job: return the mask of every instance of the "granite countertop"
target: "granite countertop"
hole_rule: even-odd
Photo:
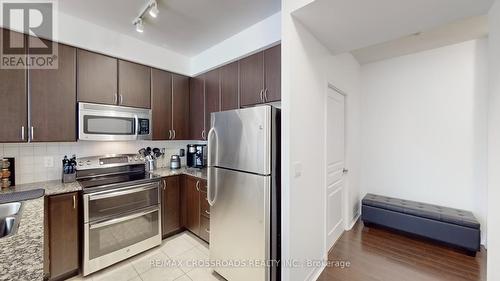
[[[182,168],[174,170],[173,170],[169,168],[162,168],[154,170],[149,173],[151,173],[156,176],[163,177],[165,177],[177,175],[187,175],[199,178],[206,180],[207,178],[207,169],[205,168],[201,169],[182,167]]]
[[[41,198],[31,200],[23,202],[22,211],[19,227],[17,231],[14,235],[0,239],[0,280],[43,280],[43,269],[44,217],[44,200],[42,196]]]
[[[45,195],[54,195],[83,190],[78,182],[68,183],[62,183],[61,180],[53,180],[51,181],[40,182],[34,183],[22,184],[18,185],[5,189],[0,190],[0,194],[5,193],[24,191],[40,188],[45,189]]]

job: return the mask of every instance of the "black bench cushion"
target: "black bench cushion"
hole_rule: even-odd
[[[367,194],[362,201],[363,206],[364,205],[381,208],[394,211],[426,218],[472,228],[479,229],[480,225],[471,212],[467,211],[418,202],[371,194]]]

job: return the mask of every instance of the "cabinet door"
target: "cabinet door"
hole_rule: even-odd
[[[202,216],[200,220],[200,232],[199,237],[208,243],[209,243],[210,233],[210,222],[209,218]]]
[[[77,53],[77,97],[79,102],[85,102],[116,105],[117,103],[118,86],[117,81],[118,77],[117,72],[117,59],[103,55],[79,49],[78,48]]]
[[[204,76],[199,76],[190,79],[190,99],[189,122],[190,140],[206,140],[205,117],[205,85]]]
[[[265,97],[265,101],[268,102],[278,101],[281,100],[281,44],[264,51],[265,73],[265,90],[266,88]]]
[[[192,232],[198,236],[200,232],[200,197],[197,184],[198,180],[189,176],[185,178],[186,182],[185,191],[185,216],[186,214],[185,221],[185,227]]]
[[[220,111],[220,82],[219,69],[215,69],[205,74],[205,114],[206,112],[205,121],[205,127],[207,131],[211,129],[211,122],[210,124],[211,118],[210,119],[211,113]]]
[[[180,192],[180,183],[179,176],[166,177],[163,182],[162,193],[162,236],[166,237],[165,236],[181,229],[181,209],[180,201],[181,203]]]
[[[69,275],[78,271],[79,267],[79,214],[79,197],[77,192],[59,195],[49,196],[48,201],[49,249],[50,273],[51,279]]]
[[[119,75],[119,105],[126,106],[144,108],[151,108],[151,68],[146,66],[126,61],[120,60],[118,61],[119,69],[118,71]]]
[[[221,67],[220,71],[221,97],[221,111],[231,110],[239,108],[239,63],[235,62],[222,67]]]
[[[22,142],[27,141],[27,89],[26,87],[27,71],[22,69],[0,69],[0,118],[1,122],[0,131],[0,142]],[[10,36],[11,40],[17,44],[23,44],[25,39],[24,35],[4,29],[0,29],[2,35],[0,38],[0,47],[3,46],[3,38]]]
[[[257,53],[244,59],[240,60],[240,102],[242,107],[252,105],[258,104],[264,102],[261,98],[264,87],[264,57],[262,52]]]
[[[173,127],[172,126],[173,133],[173,139],[178,140],[187,140],[189,137],[189,77],[184,76],[176,74],[172,74],[172,82],[173,84],[172,89],[173,117],[172,115],[173,123],[172,121]]]
[[[168,140],[171,136],[169,133],[172,127],[172,75],[168,72],[156,69],[152,69],[151,75],[152,83],[151,94],[152,92],[152,112],[153,140]]]
[[[73,142],[77,140],[76,99],[76,48],[61,44],[56,44],[58,51],[58,69],[30,70],[29,76],[31,88],[31,126],[33,127],[31,141],[36,142]]]

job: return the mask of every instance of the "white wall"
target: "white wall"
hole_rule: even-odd
[[[500,204],[497,202],[500,197],[500,1],[496,0],[489,14],[489,26],[490,30],[489,41],[489,89],[489,97],[488,101],[489,107],[489,114],[488,121],[489,125],[488,162],[488,259],[488,280],[493,281],[500,280],[500,271],[496,268],[500,262]]]
[[[361,66],[362,94],[362,167],[361,184],[363,193],[373,193],[458,208],[472,211],[479,220],[483,229],[483,243],[486,232],[487,196],[487,78],[487,39],[480,39]]]
[[[276,44],[281,40],[281,11],[271,16],[238,33],[214,46],[191,58],[191,74],[194,76],[198,74],[239,59],[248,55]]]
[[[282,174],[282,256],[283,260],[295,260],[301,262],[308,260],[323,260],[327,254],[325,248],[325,173],[320,163],[324,163],[323,149],[325,145],[324,118],[324,104],[328,81],[347,93],[347,150],[346,161],[352,164],[355,171],[357,158],[355,146],[359,127],[354,124],[358,122],[357,101],[359,75],[358,71],[359,65],[351,55],[346,54],[335,57],[298,22],[293,19],[290,13],[297,8],[297,1],[283,1],[282,32],[282,113],[283,119]],[[299,267],[283,267],[283,280],[314,280],[323,268],[299,266]],[[300,176],[295,174],[297,166],[301,166]],[[357,181],[348,179],[349,184],[355,185]]]

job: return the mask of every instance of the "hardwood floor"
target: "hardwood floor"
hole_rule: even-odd
[[[330,251],[329,256],[329,261],[343,261],[350,262],[350,266],[342,268],[330,266],[323,271],[318,280],[323,281],[329,280],[354,281],[367,281],[378,280],[382,281],[401,280],[409,281],[416,280],[420,281],[427,280],[451,280],[455,281],[470,280],[486,280],[486,251],[483,247],[476,257],[471,257],[457,251],[435,243],[409,237],[387,230],[374,227],[365,227],[359,220],[350,232],[345,232]]]

